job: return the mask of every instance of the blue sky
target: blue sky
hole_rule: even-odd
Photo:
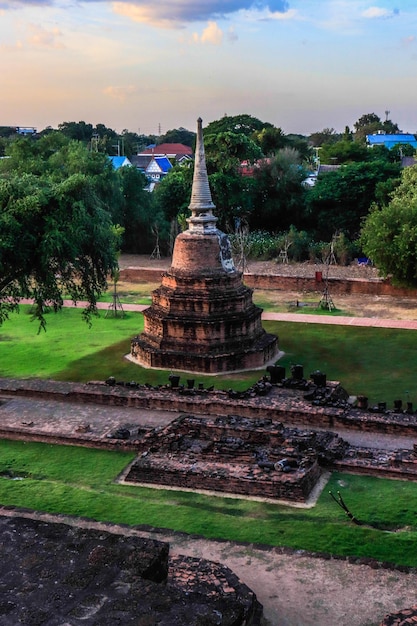
[[[67,121],[103,123],[120,132],[123,128],[147,134],[182,126],[195,131],[197,117],[202,116],[204,125],[223,116],[247,113],[280,127],[286,133],[297,132],[307,134],[327,128],[343,131],[346,125],[351,127],[364,113],[375,113],[385,120],[385,113],[405,131],[417,133],[417,0],[225,0],[20,0],[0,0],[0,60],[1,82],[0,99],[1,125],[36,126],[40,129]]]

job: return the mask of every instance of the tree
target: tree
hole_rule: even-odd
[[[55,311],[62,307],[64,293],[75,301],[88,300],[88,305],[84,313],[88,320],[96,308],[97,298],[106,286],[108,276],[117,268],[117,251],[119,247],[110,216],[92,178],[79,173],[57,182],[47,175],[41,177],[30,173],[24,174],[14,172],[0,180],[0,324],[5,320],[10,312],[16,309],[21,298],[34,298],[34,316],[45,326],[45,306],[51,306]]]
[[[204,139],[207,168],[209,174],[217,172],[228,173],[237,173],[239,166],[243,161],[254,162],[262,157],[262,152],[255,142],[244,134],[227,131],[216,134],[206,134]]]
[[[306,177],[306,170],[302,167],[299,152],[288,147],[279,151],[274,158],[263,162],[255,175],[257,185],[254,203],[255,208],[249,218],[249,223],[252,230],[265,230],[279,232],[286,230],[292,225],[298,228],[301,226],[302,216],[304,209],[304,201],[305,191],[301,183]]]
[[[374,263],[384,276],[391,274],[398,283],[416,287],[417,283],[417,165],[402,170],[400,185],[394,191],[388,204],[381,206],[375,203],[363,224],[360,236],[360,242],[364,252]]]
[[[364,142],[366,139],[366,135],[373,134],[379,131],[392,134],[399,132],[399,128],[397,124],[388,119],[382,121],[379,116],[374,113],[369,113],[361,116],[358,121],[354,124],[355,132],[355,140]]]
[[[219,133],[230,132],[237,134],[242,134],[251,137],[253,133],[258,132],[267,127],[273,128],[272,124],[263,122],[257,118],[247,114],[241,114],[234,116],[228,116],[226,115],[219,120],[210,122],[205,129],[204,135],[219,134]]]
[[[363,145],[359,143],[344,139],[343,139],[334,143],[323,145],[320,152],[320,162],[328,164],[342,164],[350,162],[357,162],[366,161],[368,156],[368,149]]]
[[[177,218],[178,214],[186,213],[190,202],[192,182],[192,172],[190,168],[176,167],[157,185],[152,195],[157,209],[161,210],[165,218],[168,223]]]
[[[84,121],[77,122],[64,122],[58,125],[58,130],[70,139],[86,142],[90,141],[93,133],[93,125]]]
[[[367,215],[374,200],[378,183],[399,177],[400,170],[399,165],[384,161],[373,161],[368,162],[353,163],[341,166],[338,170],[320,175],[314,187],[307,192],[306,198],[305,227],[314,231],[317,239],[329,240],[335,232],[342,231],[352,238],[356,238],[360,232],[361,219]]]
[[[81,142],[69,140],[61,132],[47,134],[35,142],[29,138],[19,138],[7,147],[10,158],[0,161],[0,324],[23,296],[35,300],[35,314],[44,326],[43,310],[46,302],[56,309],[62,307],[62,294],[66,293],[76,301],[88,300],[87,317],[95,310],[97,298],[106,285],[107,276],[117,267],[117,251],[121,246],[113,226],[118,216],[123,217],[124,200],[122,182],[104,154],[90,153]]]
[[[281,129],[270,126],[267,126],[258,131],[253,132],[253,138],[260,147],[264,156],[270,156],[275,154],[280,149],[284,148],[288,144],[288,140]]]
[[[316,147],[320,147],[326,144],[332,144],[340,140],[340,135],[336,132],[334,128],[325,128],[321,131],[318,131],[310,135],[309,140],[312,146]]]
[[[168,143],[179,143],[185,145],[189,147],[194,148],[196,140],[196,133],[188,130],[182,127],[178,128],[167,131],[164,135],[159,138],[157,144]]]
[[[120,219],[112,219],[124,227],[122,246],[123,252],[142,254],[151,252],[154,244],[153,237],[153,231],[156,225],[158,230],[163,232],[163,216],[157,207],[153,205],[153,195],[145,191],[146,181],[146,176],[134,167],[123,167],[116,171],[123,197]]]

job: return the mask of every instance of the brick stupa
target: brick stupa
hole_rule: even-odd
[[[266,333],[261,324],[262,309],[254,305],[251,290],[242,283],[242,273],[236,270],[232,258],[229,237],[216,228],[217,219],[213,214],[214,205],[212,201],[206,166],[201,119],[198,119],[196,153],[190,209],[192,214],[188,220],[189,228],[176,237],[171,268],[163,275],[161,286],[152,293],[152,305],[144,311],[144,332],[132,339],[130,359],[145,367],[211,374],[263,368],[277,356],[278,344],[276,336]]]

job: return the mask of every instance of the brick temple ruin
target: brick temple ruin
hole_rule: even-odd
[[[214,207],[208,180],[203,139],[202,120],[198,119],[196,152],[190,208],[191,216],[188,220],[189,228],[178,236],[175,241],[171,267],[163,276],[161,286],[152,293],[152,305],[144,313],[144,332],[132,339],[130,358],[145,367],[207,373],[216,373],[260,369],[277,358],[278,348],[277,337],[264,331],[261,321],[262,310],[253,303],[252,290],[243,284],[242,273],[236,270],[232,258],[229,238],[216,227],[217,218],[213,214]]]
[[[336,459],[342,459],[349,445],[335,434],[327,431],[321,432],[288,428],[269,419],[251,419],[230,415],[209,420],[191,415],[182,415],[165,428],[154,431],[145,436],[138,450],[139,456],[130,469],[124,481],[145,484],[163,485],[173,488],[219,492],[246,496],[284,500],[291,502],[305,502],[317,483],[324,469]]]

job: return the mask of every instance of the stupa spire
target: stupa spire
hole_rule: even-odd
[[[188,221],[190,232],[207,234],[217,232],[216,224],[217,218],[213,215],[212,210],[216,208],[213,202],[209,185],[205,156],[204,142],[203,138],[202,119],[198,117],[197,124],[197,135],[195,157],[193,181],[191,199],[189,207],[192,214]]]

